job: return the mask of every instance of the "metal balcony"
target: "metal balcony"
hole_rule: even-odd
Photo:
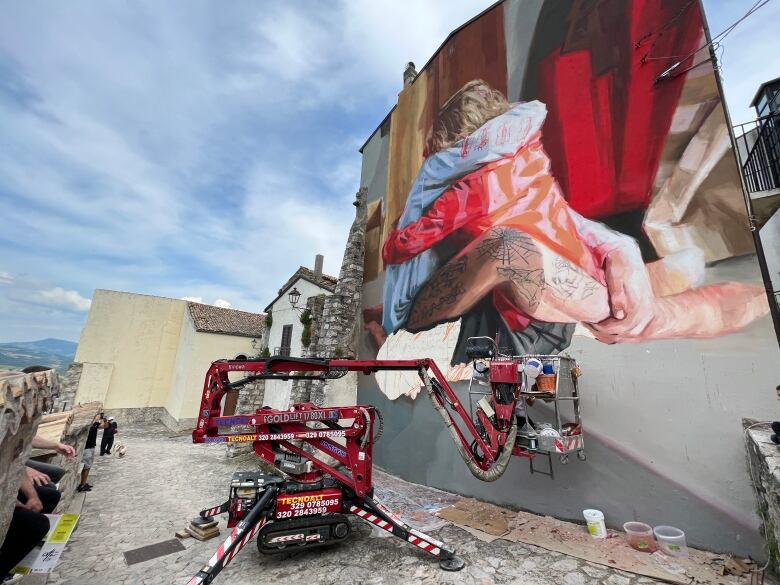
[[[741,169],[748,192],[752,194],[780,189],[780,111],[756,119],[751,122],[739,125],[734,127]]]

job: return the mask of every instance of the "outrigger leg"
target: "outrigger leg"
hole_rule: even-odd
[[[455,555],[455,551],[443,543],[407,525],[383,505],[368,496],[361,498],[356,498],[349,507],[349,512],[370,523],[375,525],[397,537],[422,549],[437,558],[442,569],[448,571],[458,571],[464,568],[466,562],[461,558]]]
[[[274,485],[267,488],[264,493],[244,518],[234,527],[229,535],[204,567],[189,581],[187,585],[194,585],[209,584],[248,542],[255,536],[268,520],[267,513],[271,508],[271,503],[274,499],[278,490]],[[217,507],[201,512],[203,518],[203,512],[214,511]]]
[[[205,509],[199,512],[199,516],[204,520],[209,519],[214,516],[229,511],[230,499],[222,504],[211,508]]]

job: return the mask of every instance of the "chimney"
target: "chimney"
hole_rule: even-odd
[[[316,279],[320,279],[322,276],[324,256],[318,253],[315,257],[314,275]]]
[[[403,82],[404,88],[412,84],[418,74],[416,70],[414,62],[408,62],[404,71],[403,76]]]

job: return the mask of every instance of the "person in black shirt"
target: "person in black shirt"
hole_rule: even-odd
[[[101,450],[100,455],[111,454],[111,448],[113,447],[114,439],[114,435],[118,432],[116,423],[114,417],[108,417],[107,421],[107,425],[104,429],[101,440]]]
[[[77,488],[78,492],[90,491],[92,487],[87,481],[90,470],[94,460],[95,449],[97,440],[97,433],[99,428],[106,429],[108,424],[101,412],[94,418],[89,431],[82,458],[83,468],[81,472],[80,484]]]

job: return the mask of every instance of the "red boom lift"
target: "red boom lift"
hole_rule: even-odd
[[[432,402],[450,432],[459,453],[474,476],[485,481],[494,481],[504,473],[512,454],[529,457],[534,454],[514,446],[518,425],[513,411],[522,387],[522,358],[498,357],[496,345],[490,338],[469,339],[468,355],[489,377],[491,389],[488,404],[481,403],[473,419],[432,359],[402,360],[366,360],[275,357],[260,360],[214,361],[206,374],[197,427],[192,433],[193,443],[253,442],[254,452],[285,475],[238,471],[232,478],[229,501],[199,513],[204,522],[217,513],[228,512],[230,533],[209,561],[188,583],[194,585],[210,582],[256,534],[258,550],[263,553],[286,552],[344,541],[351,531],[347,515],[355,515],[420,548],[439,560],[441,568],[452,571],[463,569],[464,563],[449,546],[406,525],[373,497],[372,468],[372,449],[382,430],[382,418],[373,406],[318,407],[310,403],[293,404],[289,410],[258,409],[254,414],[223,414],[224,404],[235,405],[239,389],[247,383],[262,379],[331,380],[353,371],[371,375],[381,370],[416,370]],[[226,432],[234,426],[254,427],[251,433]],[[248,376],[232,383],[227,374],[242,371]]]

